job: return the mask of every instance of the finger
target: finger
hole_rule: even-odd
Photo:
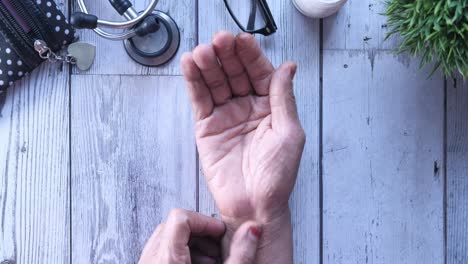
[[[193,54],[193,58],[196,64],[199,68],[204,79],[206,84],[210,90],[213,100],[217,106],[226,103],[232,96],[230,88],[223,70],[220,65],[216,56],[213,46],[204,44],[202,44],[195,48]]]
[[[271,77],[274,71],[274,67],[273,66],[263,53],[258,43],[255,39],[253,35],[246,33],[240,33],[236,38],[236,52],[248,74],[250,81],[254,88],[256,93],[263,96],[269,94],[269,88]]]
[[[189,243],[189,245],[190,249],[194,249],[200,252],[204,255],[212,257],[220,257],[221,255],[221,250],[220,241],[216,241],[207,237],[191,237]]]
[[[155,257],[158,252],[158,248],[160,243],[160,238],[162,231],[163,233],[164,226],[164,222],[157,227],[147,242],[142,252],[139,263],[152,263]]]
[[[194,62],[192,53],[185,53],[181,58],[181,66],[189,96],[191,101],[196,122],[197,121],[205,118],[211,114],[214,106],[210,91],[209,90],[204,81],[199,68]]]
[[[216,258],[215,258],[208,256],[207,256],[200,252],[195,250],[193,250],[190,252],[191,258],[191,263],[194,264],[216,264],[217,262]]]
[[[286,62],[277,69],[273,75],[271,83],[270,94],[270,102],[272,113],[272,129],[279,132],[288,132],[301,126],[300,125],[294,93],[293,86],[293,80],[297,67],[293,62]]]
[[[225,264],[254,264],[258,245],[261,235],[262,230],[260,226],[253,222],[248,222],[241,225],[234,235],[230,248],[230,254]]]
[[[231,32],[227,31],[219,31],[214,37],[212,42],[217,56],[219,59],[230,84],[232,92],[235,96],[244,96],[249,94],[251,90],[251,85],[247,74],[244,67],[236,53],[235,44],[235,36]]]
[[[164,241],[172,246],[177,245],[187,245],[191,235],[202,236],[209,236],[215,238],[221,237],[225,231],[225,227],[223,222],[217,219],[181,209],[173,209],[171,212],[165,225],[164,237]]]

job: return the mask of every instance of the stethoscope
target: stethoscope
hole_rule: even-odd
[[[129,0],[108,0],[119,14],[128,20],[124,22],[118,22],[102,20],[96,16],[89,13],[83,0],[76,0],[81,11],[73,14],[70,21],[75,28],[82,29],[92,29],[100,36],[106,39],[121,41],[123,40],[125,49],[131,58],[142,65],[151,66],[159,66],[171,60],[178,51],[180,43],[180,34],[178,26],[172,18],[167,14],[161,11],[155,10],[158,0],[153,0],[144,11],[138,13],[134,8]],[[101,28],[124,29],[123,33],[110,33]]]

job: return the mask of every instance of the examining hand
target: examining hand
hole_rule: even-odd
[[[179,263],[216,263],[216,258],[219,258],[221,250],[220,245],[221,238],[225,232],[225,225],[219,220],[192,212],[179,209],[175,209],[169,215],[167,221],[158,226],[146,244],[139,262],[141,264],[149,264],[162,263],[166,264]]]
[[[230,32],[220,32],[213,38],[213,45],[200,45],[191,53],[184,54],[181,60],[182,68],[195,116],[196,139],[201,161],[209,188],[213,195],[222,217],[227,226],[227,244],[242,222],[254,220],[262,224],[264,233],[257,259],[259,263],[287,263],[292,261],[292,245],[290,216],[288,201],[294,186],[305,141],[305,135],[298,118],[293,89],[293,79],[297,66],[290,62],[285,63],[276,70],[264,55],[255,39],[252,35],[244,33],[234,37]]]
[[[170,214],[167,221],[158,226],[145,246],[139,264],[211,264],[215,264],[220,256],[221,247],[220,240],[225,231],[225,226],[221,221],[193,212],[187,211],[180,209],[175,209]],[[230,264],[254,264],[259,239],[261,235],[261,227],[253,222],[246,222],[240,227],[233,240],[231,254],[225,263]]]

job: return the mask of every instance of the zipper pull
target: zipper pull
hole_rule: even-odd
[[[45,41],[41,40],[37,39],[39,40],[35,40],[34,44],[34,48],[41,58],[49,60],[53,53],[47,45]]]
[[[48,47],[46,42],[39,39],[34,42],[34,48],[39,55],[42,59],[47,60],[53,63],[58,62],[58,61],[74,65],[77,65],[78,69],[82,71],[87,71],[92,65],[94,61],[96,51],[95,46],[87,43],[78,42],[70,44],[68,47],[68,52],[65,56],[59,55],[55,53]]]

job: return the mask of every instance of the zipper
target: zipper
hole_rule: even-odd
[[[51,27],[49,23],[47,23],[48,19],[39,8],[33,1],[15,0],[10,1],[14,7],[23,19],[24,19],[31,29],[36,37],[46,42],[50,46],[53,51],[58,51],[61,47],[53,33],[55,31]]]
[[[5,38],[9,40],[12,46],[16,52],[30,69],[31,70],[43,61],[34,50],[34,39],[30,36],[20,27],[15,19],[11,15],[1,1],[0,3],[0,18],[3,23],[5,28],[2,32],[4,34]]]

